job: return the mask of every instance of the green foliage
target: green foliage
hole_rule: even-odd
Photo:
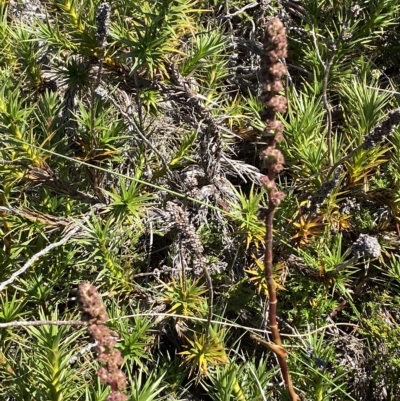
[[[274,237],[273,280],[277,288],[279,325],[295,390],[306,400],[394,401],[400,399],[399,311],[400,301],[399,223],[400,203],[400,130],[397,125],[390,136],[369,149],[363,146],[366,137],[399,106],[399,0],[269,2],[267,7],[243,1],[148,0],[112,2],[107,43],[99,43],[98,1],[52,0],[35,4],[35,14],[28,3],[0,2],[0,309],[0,398],[22,400],[107,401],[111,390],[96,376],[100,363],[85,329],[72,325],[19,326],[25,321],[78,319],[76,288],[83,280],[94,284],[102,295],[118,350],[123,356],[122,370],[127,377],[126,396],[137,401],[196,398],[223,401],[288,400],[273,353],[252,341],[250,334],[269,335],[266,322],[268,288],[264,270],[266,191],[260,188],[260,136],[265,127],[259,95],[259,70],[264,21],[275,15],[284,15],[289,43],[285,89],[289,110],[278,117],[285,127],[283,140],[278,145],[286,160],[277,185],[286,195],[276,212],[273,223]],[[361,234],[376,238],[383,249],[379,257],[358,256],[352,246]]]
[[[171,284],[164,284],[165,290],[163,297],[163,301],[170,306],[167,312],[179,315],[190,316],[196,315],[201,309],[201,303],[205,300],[203,295],[206,291],[205,287],[199,284],[198,280],[195,281],[187,280],[181,278],[178,283],[173,278]]]
[[[28,328],[29,339],[35,343],[35,347],[30,347],[22,337],[16,344],[19,346],[15,349],[10,349],[2,365],[2,383],[8,383],[13,390],[17,398],[25,399],[30,394],[39,400],[61,400],[74,395],[82,391],[83,383],[77,386],[78,373],[70,368],[70,359],[76,350],[76,339],[82,334],[75,330],[71,333],[71,329],[67,327],[44,326],[39,328],[33,327]],[[57,321],[57,314],[53,313],[50,318]],[[45,314],[40,313],[40,318],[45,319]],[[3,386],[2,391],[6,390],[8,386]]]
[[[265,192],[261,191],[258,191],[252,186],[248,194],[244,194],[241,190],[237,191],[234,187],[233,189],[235,192],[238,202],[232,202],[231,204],[232,208],[231,217],[238,222],[239,229],[237,234],[245,240],[246,248],[247,250],[251,244],[254,244],[257,249],[264,238],[265,232],[264,224],[258,218],[258,209],[265,204]]]
[[[172,54],[177,56],[185,54],[178,47],[181,38],[193,30],[193,18],[191,14],[196,11],[193,7],[195,2],[184,0],[169,0],[153,2],[144,1],[139,4],[130,1],[124,2],[118,7],[119,23],[113,27],[113,36],[117,43],[121,43],[120,57],[133,60],[130,71],[145,71],[151,78],[158,72],[166,73],[165,63]]]
[[[195,372],[201,377],[208,376],[210,368],[226,364],[228,360],[225,349],[224,342],[225,333],[224,330],[215,331],[217,330],[211,326],[208,335],[204,333],[197,335],[197,333],[193,333],[193,338],[186,338],[187,343],[186,350],[180,353],[183,357],[183,362],[189,369],[189,377]]]
[[[164,390],[166,386],[161,386],[162,381],[164,374],[160,377],[156,377],[155,375],[150,375],[145,381],[143,378],[143,373],[137,373],[136,377],[132,378],[132,394],[131,399],[134,401],[156,401],[164,399],[159,394]]]

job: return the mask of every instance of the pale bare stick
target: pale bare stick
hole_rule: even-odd
[[[50,320],[38,320],[36,321],[15,321],[3,323],[0,323],[0,329],[3,328],[19,327],[38,326],[52,325],[53,326],[85,326],[87,323],[83,321],[75,320],[69,320],[65,321],[55,320],[54,321]]]
[[[19,269],[12,274],[10,278],[0,284],[0,292],[8,285],[14,282],[15,279],[22,274],[28,269],[40,258],[55,248],[63,245],[78,232],[81,228],[79,225],[74,228],[65,234],[65,235],[60,241],[50,244],[46,247],[34,255]]]

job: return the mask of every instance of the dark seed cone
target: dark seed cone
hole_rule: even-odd
[[[109,3],[104,2],[98,7],[96,16],[97,28],[96,39],[98,40],[100,47],[106,48],[107,44],[106,39],[109,33],[110,25],[110,13],[111,7]]]
[[[386,119],[381,123],[374,127],[374,129],[364,138],[363,149],[371,149],[379,143],[384,141],[391,135],[392,135],[395,130],[400,123],[400,109],[395,109],[389,113]]]

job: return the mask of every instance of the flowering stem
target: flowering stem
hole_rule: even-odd
[[[267,283],[269,300],[268,324],[271,331],[272,345],[257,338],[260,343],[266,343],[269,349],[274,352],[277,358],[286,387],[287,392],[291,401],[298,401],[299,397],[294,390],[286,359],[286,352],[283,348],[277,322],[277,301],[276,288],[273,276],[273,221],[275,210],[286,195],[278,190],[275,181],[276,176],[283,168],[284,158],[281,152],[275,147],[283,138],[283,124],[276,117],[276,113],[284,113],[286,109],[286,98],[278,95],[283,89],[281,77],[287,74],[286,67],[281,63],[281,59],[285,58],[287,54],[287,41],[285,28],[279,18],[274,18],[267,22],[261,68],[262,90],[261,99],[265,105],[260,117],[267,123],[261,140],[267,145],[261,150],[260,154],[266,174],[260,180],[268,195],[268,208],[265,212],[264,217],[266,230],[265,239],[264,272]]]
[[[127,401],[128,396],[123,393],[127,386],[127,378],[125,374],[121,369],[123,362],[123,358],[120,351],[115,347],[116,343],[116,339],[113,333],[105,324],[108,319],[107,313],[98,293],[96,288],[88,283],[81,283],[78,288],[78,294],[77,298],[82,314],[82,319],[88,322],[88,331],[95,341],[96,345],[97,358],[102,364],[97,374],[101,382],[107,385],[111,388],[111,393],[107,396],[106,401]]]

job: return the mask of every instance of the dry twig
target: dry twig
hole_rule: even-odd
[[[39,252],[34,255],[19,269],[12,274],[9,279],[5,280],[4,282],[0,283],[0,292],[8,285],[14,282],[14,280],[22,274],[27,270],[40,258],[48,253],[53,249],[57,247],[61,246],[68,242],[71,238],[81,230],[81,226],[75,226],[73,229],[66,233],[64,237],[60,240],[54,243],[50,244]]]

